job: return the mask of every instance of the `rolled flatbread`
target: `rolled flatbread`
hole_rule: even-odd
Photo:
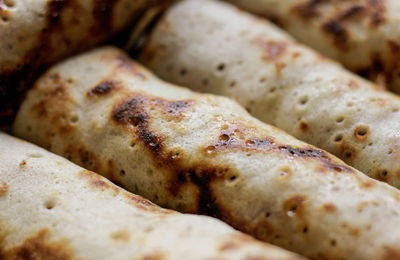
[[[269,18],[287,31],[300,41],[341,62],[349,69],[380,83],[385,84],[393,91],[400,93],[400,5],[398,0],[351,0],[347,1],[325,0],[227,0],[247,10]]]
[[[140,65],[129,59],[123,52],[110,47],[96,50],[68,60],[52,68],[37,81],[18,112],[14,128],[16,134],[53,151],[85,167],[96,171],[129,190],[150,199],[157,204],[184,212],[210,215],[221,219],[235,227],[264,240],[316,259],[400,259],[400,212],[400,191],[386,184],[371,179],[324,151],[299,141],[280,130],[252,118],[242,107],[228,98],[196,93],[161,81]]]
[[[120,31],[137,18],[149,6],[166,2],[168,0],[106,0],[102,1],[94,0],[87,1],[67,0],[1,0],[0,5],[0,116],[0,123],[6,122],[13,114],[13,110],[22,98],[24,92],[38,73],[51,64],[71,54],[93,47]]]
[[[303,258],[273,246],[259,242],[234,230],[218,220],[203,216],[183,215],[170,210],[162,209],[139,196],[127,192],[100,176],[84,169],[62,158],[33,145],[0,133],[0,198],[0,259],[6,260],[29,259],[38,260],[57,259],[185,259],[266,259],[299,260]]]
[[[382,91],[375,85],[345,70],[337,64],[306,47],[295,42],[290,36],[266,21],[239,11],[227,4],[210,1],[184,1],[170,9],[154,30],[142,54],[141,61],[164,79],[197,90],[231,97],[247,108],[252,115],[267,123],[277,126],[298,138],[328,151],[369,176],[400,188],[400,99],[395,95]]]

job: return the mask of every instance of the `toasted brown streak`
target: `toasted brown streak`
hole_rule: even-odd
[[[371,181],[367,180],[369,181],[366,181],[362,183],[361,182],[361,187],[366,188],[372,188],[376,186],[376,182]]]
[[[154,134],[149,130],[150,111],[151,109],[160,111],[166,115],[170,119],[175,119],[179,120],[182,116],[183,111],[193,105],[194,101],[190,100],[170,101],[160,98],[143,95],[139,93],[134,93],[129,100],[116,105],[112,115],[113,119],[120,123],[136,127],[138,129],[137,133],[144,142],[150,146],[152,150],[161,148],[162,142],[162,137]]]
[[[349,43],[349,33],[344,25],[339,21],[335,19],[332,19],[322,25],[322,29],[327,33],[331,35],[332,35],[334,43],[338,48],[345,51],[349,49],[350,48]]]
[[[386,13],[385,5],[383,0],[367,0],[365,5],[361,5],[356,3],[343,12],[338,14],[333,20],[337,21],[341,21],[359,14],[364,11],[368,11],[368,15],[370,18],[370,23],[372,27],[378,26],[385,21],[385,11]],[[314,18],[320,16],[321,14],[318,9],[321,4],[329,2],[339,2],[341,1],[321,0],[310,0],[294,6],[291,10],[298,15],[306,19]],[[338,6],[342,3],[337,3]],[[345,0],[341,2],[347,2]]]
[[[383,260],[391,260],[400,259],[400,251],[396,250],[398,249],[393,249],[389,247],[387,247],[386,246],[384,255]]]
[[[46,95],[32,107],[34,113],[40,118],[44,118],[52,122],[57,122],[58,128],[58,133],[65,134],[71,131],[74,127],[70,120],[68,112],[65,108],[68,107],[68,103],[71,102],[71,97],[67,94],[66,87],[66,83],[59,79],[56,74],[50,76],[50,79],[52,79],[52,88],[48,89]],[[50,106],[47,104],[54,104],[53,109],[48,109]],[[56,131],[56,129],[53,130]]]
[[[26,166],[26,162],[24,159],[19,165],[20,168],[24,168]]]
[[[144,211],[148,211],[160,213],[165,214],[172,214],[176,212],[164,209],[163,209],[152,203],[146,199],[138,195],[135,195],[128,192],[124,192],[124,197],[129,201],[131,205],[135,206],[135,207]]]
[[[150,254],[145,256],[140,259],[143,260],[161,260],[167,258],[163,255],[165,254],[159,253],[152,253]]]
[[[299,121],[299,126],[300,130],[305,131],[307,131],[309,128],[309,126],[306,121],[302,120]]]
[[[81,145],[73,145],[71,144],[67,146],[63,152],[67,159],[76,161],[83,167],[88,168],[92,170],[97,171],[100,164],[101,164],[96,154],[85,147]]]
[[[6,182],[2,182],[2,184],[0,186],[0,197],[5,196],[7,194],[9,187],[9,186]]]
[[[168,101],[163,99],[145,96],[136,92],[129,100],[117,104],[113,110],[112,115],[113,120],[120,124],[124,125],[127,129],[134,132],[137,137],[137,141],[142,143],[153,154],[154,165],[162,170],[167,170],[170,174],[167,189],[173,196],[177,196],[185,185],[190,184],[195,185],[198,189],[197,201],[198,201],[197,209],[193,213],[198,213],[217,217],[221,217],[222,207],[218,205],[213,194],[212,183],[215,181],[222,180],[228,176],[229,168],[220,165],[216,166],[202,162],[194,162],[184,166],[183,152],[179,150],[169,150],[165,147],[164,142],[165,137],[152,131],[150,127],[151,113],[161,112],[169,118],[179,120],[183,115],[183,111],[189,109],[193,104],[192,100]]]
[[[357,73],[367,78],[380,84],[379,76],[380,77],[384,76],[383,83],[392,83],[395,70],[399,67],[400,61],[400,45],[392,40],[386,41],[390,51],[390,56],[386,58],[381,57],[381,55],[374,53],[370,53],[371,64],[367,66],[359,68],[354,69]],[[382,87],[381,85],[377,87]]]
[[[370,20],[371,29],[385,22],[385,6],[383,0],[367,0],[366,3],[361,4],[357,3],[351,4],[350,7],[345,10],[334,13],[333,17],[322,23],[321,29],[326,33],[332,37],[333,42],[337,48],[343,51],[348,51],[351,47],[351,36],[346,24],[347,20],[359,17],[365,17]],[[336,1],[320,0],[310,0],[294,6],[291,11],[308,21],[321,15],[319,8],[322,4],[329,2],[334,2]],[[342,3],[330,3],[334,6],[338,6]]]
[[[87,170],[83,170],[79,172],[79,176],[84,179],[88,180],[90,187],[91,187],[102,190],[109,190],[115,195],[119,194],[120,190],[119,188],[118,188],[114,185],[107,183],[109,182],[104,181],[102,177],[93,172]]]
[[[365,7],[360,5],[356,5],[352,6],[348,9],[343,12],[337,16],[336,20],[341,21],[354,17],[362,13],[365,9]]]
[[[107,80],[100,83],[88,92],[87,95],[89,97],[97,96],[101,96],[105,95],[109,93],[114,89],[116,88],[117,84],[115,81],[109,80]]]
[[[349,8],[341,13],[339,13],[336,17],[332,18],[326,22],[322,25],[322,29],[333,36],[334,42],[337,47],[343,50],[347,50],[351,47],[349,46],[350,42],[350,36],[345,24],[344,23],[345,20],[350,19],[359,15],[365,12],[366,8],[361,5],[354,5]]]
[[[74,259],[73,254],[74,253],[71,249],[67,247],[65,241],[54,242],[50,242],[46,239],[50,231],[48,229],[44,229],[39,231],[34,237],[28,238],[21,244],[5,251],[0,248],[0,259],[28,259],[32,260],[53,259],[61,260]]]
[[[219,250],[222,251],[227,251],[236,250],[241,247],[240,246],[239,244],[234,242],[235,241],[228,241],[226,242],[219,247]]]
[[[337,207],[332,203],[327,203],[323,205],[323,208],[329,213],[333,213],[337,212]]]
[[[251,128],[237,124],[232,124],[222,130],[219,138],[205,148],[205,152],[210,155],[219,152],[229,151],[233,149],[238,149],[249,152],[254,151],[261,151],[267,153],[276,152],[280,152],[292,157],[307,159],[312,159],[323,163],[326,168],[338,172],[342,172],[353,173],[354,171],[350,167],[336,163],[325,151],[317,149],[311,146],[301,147],[294,147],[277,143],[273,137],[269,136],[261,138],[246,138],[248,139],[241,138],[241,134],[247,134],[255,131]]]
[[[306,19],[308,19],[312,17],[315,17],[319,15],[319,13],[317,9],[318,5],[326,1],[327,0],[310,0],[303,3],[301,3],[297,5],[292,8],[293,11],[302,17]]]

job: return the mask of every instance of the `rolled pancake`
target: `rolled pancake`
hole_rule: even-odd
[[[38,80],[22,105],[14,125],[14,133],[53,151],[83,166],[98,172],[131,191],[150,199],[157,204],[184,212],[205,214],[217,217],[237,228],[264,240],[316,259],[400,259],[400,214],[400,191],[386,184],[371,179],[324,151],[299,141],[280,130],[254,119],[237,103],[227,98],[197,93],[161,81],[148,71],[114,48],[103,48],[66,61],[52,68]]]
[[[155,29],[142,54],[141,61],[164,79],[200,91],[224,95],[234,99],[247,108],[252,115],[265,122],[276,126],[302,140],[326,150],[373,178],[384,181],[400,189],[400,99],[395,95],[382,91],[375,85],[345,70],[337,64],[306,47],[295,42],[290,36],[266,21],[239,11],[227,4],[210,1],[185,1],[171,8]]]
[[[324,0],[227,0],[247,10],[269,18],[281,26],[300,41],[341,62],[349,69],[371,79],[387,85],[393,91],[400,93],[400,3],[396,0],[350,0],[346,1]]]
[[[41,148],[0,133],[0,147],[8,149],[0,149],[0,259],[11,259],[132,259],[266,259],[299,260],[303,258],[273,246],[259,242],[234,230],[222,222],[208,217],[180,214],[173,211],[162,209],[139,196],[127,192],[111,183],[107,180]]]
[[[85,1],[69,0],[0,0],[0,119],[1,124],[12,116],[14,108],[22,98],[24,92],[34,78],[36,74],[51,64],[69,55],[95,46],[121,30],[141,15],[146,7],[166,2],[168,0],[106,0],[102,1],[96,0]]]

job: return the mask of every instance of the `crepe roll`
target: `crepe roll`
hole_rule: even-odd
[[[213,1],[183,1],[170,9],[155,28],[142,53],[141,61],[163,79],[192,88],[197,91],[208,92],[227,96],[236,100],[258,119],[278,127],[299,139],[317,146],[339,157],[347,163],[373,178],[384,181],[400,189],[400,97],[381,90],[378,86],[347,71],[338,64],[310,49],[294,41],[290,36],[267,21],[239,11],[235,8],[225,3]]]
[[[13,114],[13,110],[22,98],[25,91],[38,72],[41,74],[43,69],[55,62],[72,54],[89,48],[101,43],[126,27],[143,13],[147,7],[167,2],[167,0],[106,0],[102,1],[94,0],[87,1],[71,0],[0,0],[0,119],[0,123],[6,123]]]
[[[228,0],[244,9],[269,18],[287,31],[300,41],[316,49],[324,54],[341,62],[349,69],[371,79],[388,86],[390,90],[400,94],[400,3],[396,0],[352,0],[348,1],[322,0]]]
[[[348,166],[339,159],[320,149],[300,141],[280,130],[251,117],[246,110],[230,99],[208,94],[198,94],[187,89],[169,84],[158,79],[151,73],[116,48],[106,47],[70,59],[48,70],[35,84],[22,105],[14,125],[14,133],[71,160],[80,165],[100,173],[121,186],[162,206],[183,212],[201,214],[217,217],[238,229],[263,240],[315,259],[400,259],[400,191],[384,183],[376,181]]]
[[[0,259],[6,260],[31,259],[35,260],[60,259],[138,259],[262,259],[299,260],[303,258],[281,249],[255,240],[234,230],[226,224],[212,218],[179,213],[161,208],[141,197],[130,193],[116,186],[101,176],[86,170],[60,157],[33,145],[0,133],[0,217]]]

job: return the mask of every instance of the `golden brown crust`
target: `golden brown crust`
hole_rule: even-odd
[[[34,260],[41,260],[45,259],[52,260],[65,260],[78,259],[74,255],[74,251],[66,245],[68,245],[66,240],[58,241],[49,241],[48,237],[50,232],[48,229],[43,229],[36,234],[24,240],[21,244],[5,250],[0,249],[0,258],[6,260],[27,260],[25,259]]]

